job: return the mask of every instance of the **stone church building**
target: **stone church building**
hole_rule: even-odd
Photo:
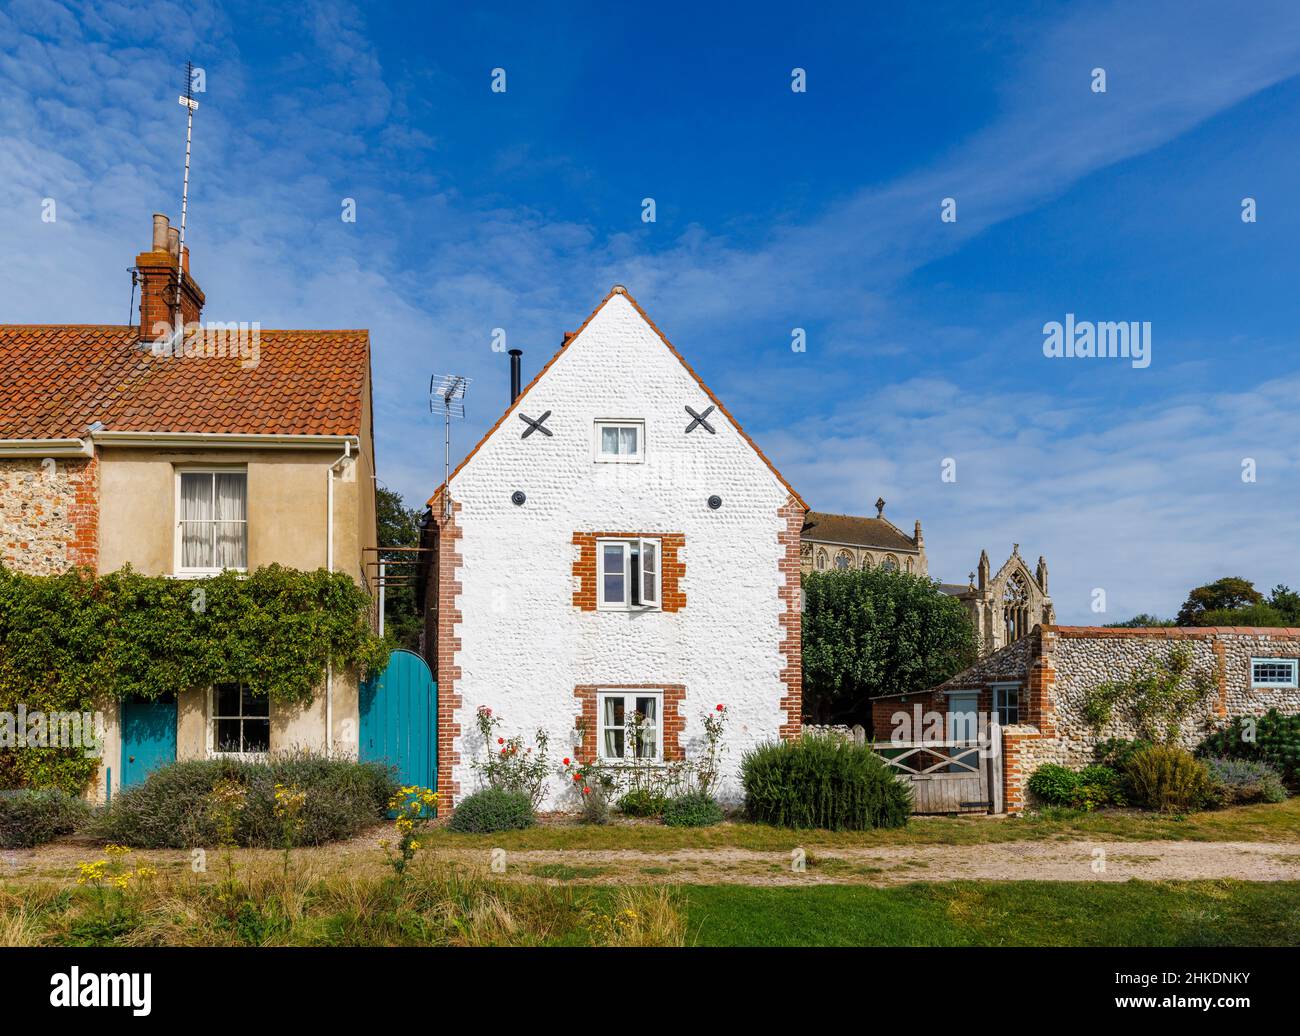
[[[995,574],[991,574],[987,551],[982,552],[976,572],[971,573],[967,584],[939,583],[940,590],[963,601],[975,629],[977,648],[982,658],[1026,636],[1039,624],[1050,625],[1056,620],[1049,592],[1047,564],[1041,555],[1033,572],[1019,553],[1019,544],[1014,544],[1011,555]],[[877,499],[875,518],[808,511],[801,535],[801,572],[882,568],[928,578],[928,566],[920,521],[916,520],[911,537],[884,516],[885,500]]]
[[[995,574],[990,575],[990,564],[987,552],[982,550],[976,573],[972,573],[968,585],[940,584],[941,590],[963,601],[975,628],[977,649],[981,658],[1027,636],[1036,626],[1055,624],[1054,608],[1048,590],[1048,569],[1044,557],[1040,556],[1032,573],[1019,552],[1019,544],[1014,544],[1011,555]]]
[[[879,568],[923,576],[929,575],[920,520],[915,521],[913,536],[909,536],[884,517],[885,500],[876,500],[877,517],[873,518],[811,511],[807,514],[801,537],[801,572]]]

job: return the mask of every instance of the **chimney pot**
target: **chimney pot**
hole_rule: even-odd
[[[161,252],[168,250],[168,242],[169,220],[165,214],[155,213],[153,217],[152,242],[152,251]]]
[[[179,251],[179,229],[169,227],[167,234],[167,251],[174,259],[178,257]]]

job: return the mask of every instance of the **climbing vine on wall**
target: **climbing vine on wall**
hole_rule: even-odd
[[[0,569],[0,713],[15,713],[21,703],[28,712],[90,712],[112,708],[117,700],[134,696],[155,700],[167,694],[234,681],[278,703],[309,704],[323,682],[327,664],[368,673],[385,665],[391,645],[374,634],[369,623],[370,598],[348,575],[321,570],[305,572],[272,565],[242,577],[229,572],[200,581],[144,576],[127,569],[96,578],[75,571],[56,576],[31,576]],[[0,786],[19,784],[79,788],[88,781],[98,763],[79,750],[31,747],[20,751],[0,750]]]
[[[1123,680],[1104,682],[1086,692],[1084,698],[1084,718],[1097,732],[1117,716],[1129,722],[1140,737],[1151,740],[1175,740],[1180,736],[1182,723],[1193,710],[1217,691],[1215,676],[1206,670],[1192,670],[1193,660],[1191,651],[1185,647],[1175,647],[1163,658],[1152,656]]]

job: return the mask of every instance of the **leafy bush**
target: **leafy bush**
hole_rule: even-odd
[[[86,819],[90,811],[84,801],[63,791],[51,789],[47,790],[21,790],[0,792],[0,849],[28,848],[45,843],[60,835],[71,833]]]
[[[1128,760],[1125,773],[1135,804],[1145,808],[1171,812],[1182,812],[1201,808],[1213,802],[1214,795],[1209,773],[1205,765],[1186,750],[1172,745],[1152,745],[1136,750]]]
[[[746,795],[746,812],[751,820],[785,827],[853,830],[906,825],[911,810],[911,791],[869,747],[829,738],[807,737],[794,741],[763,744],[744,755],[742,762],[742,777]]]
[[[1242,759],[1266,763],[1278,772],[1285,783],[1294,786],[1300,783],[1300,714],[1286,715],[1274,708],[1259,717],[1238,717],[1227,727],[1208,736],[1197,749],[1197,755]]]
[[[1079,785],[1079,774],[1059,764],[1047,763],[1037,768],[1031,776],[1028,783],[1029,790],[1038,798],[1051,805],[1070,805]]]
[[[672,798],[667,804],[663,812],[663,824],[670,826],[695,827],[711,826],[721,822],[724,817],[721,807],[711,796],[703,792],[692,792]]]
[[[589,793],[583,796],[579,817],[581,823],[593,825],[604,825],[609,823],[611,818],[611,811],[607,794],[602,789],[592,788]]]
[[[1050,806],[1089,811],[1102,806],[1124,804],[1126,800],[1123,777],[1111,767],[1093,764],[1077,772],[1056,764],[1049,763],[1041,765],[1031,776],[1028,783],[1030,791],[1040,800]]]
[[[1212,782],[1216,801],[1222,805],[1235,805],[1259,802],[1275,803],[1284,801],[1287,795],[1279,775],[1275,769],[1267,764],[1253,761],[1218,757],[1211,757],[1204,760]]]
[[[668,796],[648,788],[634,788],[622,796],[617,803],[618,810],[625,815],[636,817],[661,817],[670,800]]]
[[[448,826],[450,830],[461,833],[488,833],[526,828],[532,825],[535,820],[530,798],[527,793],[487,787],[469,796],[456,806]]]
[[[86,713],[104,709],[104,699],[121,700],[135,696],[152,701],[183,688],[204,688],[226,682],[242,682],[256,695],[289,704],[311,703],[324,681],[327,663],[371,673],[384,667],[391,645],[373,634],[368,618],[372,604],[369,594],[344,572],[303,572],[271,565],[246,574],[227,572],[200,581],[143,575],[127,569],[95,577],[81,570],[48,577],[18,573],[0,565],[0,711],[15,712],[20,702],[30,711]],[[78,793],[92,780],[100,763],[80,748],[30,748],[0,765],[6,779],[27,787],[56,787]]]
[[[1154,742],[1140,739],[1108,738],[1097,743],[1095,753],[1098,763],[1111,768],[1122,775],[1131,756],[1137,751],[1152,744]]]
[[[1094,764],[1084,768],[1078,773],[1079,782],[1072,804],[1079,808],[1088,810],[1101,806],[1121,806],[1126,804],[1128,798],[1126,784],[1122,775],[1112,767],[1099,764]]]
[[[350,837],[384,818],[388,802],[397,787],[386,767],[376,763],[361,763],[296,752],[261,762],[221,759],[179,762],[155,770],[139,785],[119,793],[92,826],[98,836],[108,841],[141,848],[186,848],[216,845],[223,838],[222,819],[213,808],[212,793],[218,785],[242,789],[242,801],[235,809],[229,834],[237,846],[276,847],[283,846],[283,822],[276,814],[276,784],[306,792],[296,844],[316,845]]]

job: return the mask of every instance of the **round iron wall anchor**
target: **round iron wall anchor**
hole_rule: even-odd
[[[720,508],[722,504],[722,500],[720,496],[716,495],[711,495],[708,499],[707,503],[709,508],[713,510],[716,510]]]
[[[516,490],[511,494],[511,500],[515,505],[520,506],[526,502],[526,496],[524,492]]]

